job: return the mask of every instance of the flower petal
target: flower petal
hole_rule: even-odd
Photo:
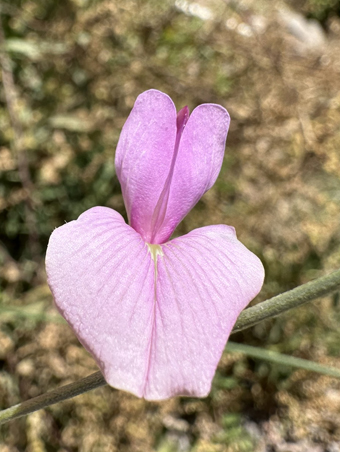
[[[178,224],[216,180],[222,164],[226,138],[230,121],[228,113],[223,107],[213,104],[204,104],[197,107],[190,116],[180,137],[178,152],[175,151],[177,131],[176,109],[170,97],[156,90],[149,90],[139,96],[122,130],[116,153],[116,164],[117,174],[121,185],[130,225],[141,234],[146,242],[157,244],[166,242]]]
[[[199,200],[206,191],[210,189],[215,182],[220,171],[224,156],[225,146],[230,120],[229,114],[222,106],[214,104],[202,104],[193,110],[185,127],[181,138],[175,167],[172,178],[169,199],[165,217],[163,223],[153,243],[162,243],[168,240],[176,227],[180,222]]]
[[[225,226],[212,226],[195,230],[166,244],[149,246],[142,239],[123,219],[118,213],[108,208],[96,207],[82,214],[79,219],[62,226],[54,231],[50,239],[46,259],[48,279],[58,309],[70,324],[81,342],[93,354],[107,381],[111,386],[128,391],[150,400],[160,400],[176,395],[206,396],[209,392],[212,378],[230,332],[240,312],[259,291],[263,281],[263,268],[261,262],[237,240],[233,228]]]
[[[157,90],[150,90],[139,95],[129,116],[122,130],[116,152],[115,164],[118,178],[120,182],[130,225],[141,234],[145,241],[150,242],[152,233],[151,228],[151,223],[155,209],[169,172],[174,151],[177,131],[176,124],[176,108],[169,96]]]
[[[155,400],[177,395],[205,396],[209,393],[213,376],[231,330],[239,314],[261,289],[264,277],[263,266],[259,259],[237,240],[234,229],[227,226],[219,225],[197,229],[183,237],[177,238],[162,246],[163,256],[158,255],[157,263],[156,310],[151,349],[148,377],[144,397],[151,400]]]
[[[56,229],[51,236],[46,255],[46,266],[49,284],[58,309],[72,327],[80,341],[95,357],[106,379],[112,386],[129,391],[141,397],[144,393],[145,380],[148,368],[150,341],[152,335],[154,308],[154,266],[146,244],[141,238],[124,220],[118,213],[111,209],[102,207],[95,207],[82,214],[77,221],[73,221]]]

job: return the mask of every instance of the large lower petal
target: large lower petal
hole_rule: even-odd
[[[57,307],[72,327],[82,343],[94,356],[109,384],[150,400],[158,400],[177,395],[205,396],[209,392],[212,378],[230,332],[240,312],[259,291],[263,281],[263,267],[259,260],[236,239],[233,228],[225,226],[213,226],[195,230],[187,235],[162,245],[149,246],[142,239],[140,235],[127,225],[119,214],[110,209],[98,207],[85,212],[78,219],[55,230],[51,236],[46,258],[48,281],[53,293]]]
[[[59,310],[72,327],[80,341],[94,356],[106,379],[112,386],[129,391],[141,397],[144,393],[145,380],[147,375],[150,346],[154,321],[154,266],[146,244],[134,230],[126,224],[122,216],[110,208],[96,207],[85,212],[79,218],[56,229],[51,235],[46,256],[46,265],[48,282]]]
[[[182,237],[173,240],[162,246],[162,255],[158,255],[157,264],[156,303],[155,321],[153,331],[148,378],[145,390],[145,397],[152,400],[178,395],[205,396],[209,393],[212,379],[229,335],[236,320],[240,313],[261,289],[264,277],[264,271],[261,261],[241,243],[237,239],[233,228],[221,225],[197,229]]]

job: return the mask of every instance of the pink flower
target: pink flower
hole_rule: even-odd
[[[172,101],[167,95],[156,90],[149,90],[139,96],[122,130],[116,153],[116,167],[129,220],[129,226],[118,212],[104,207],[94,207],[84,213],[76,220],[57,228],[51,235],[46,258],[48,281],[58,309],[68,322],[83,345],[95,358],[106,380],[111,386],[122,389],[149,400],[162,400],[176,395],[207,396],[215,370],[233,326],[239,314],[261,289],[265,272],[260,260],[237,240],[234,228],[224,225],[215,225],[197,229],[184,236],[169,240],[177,225],[215,181],[221,168],[230,116],[223,107],[213,104],[199,105],[190,116],[187,106],[178,113]]]

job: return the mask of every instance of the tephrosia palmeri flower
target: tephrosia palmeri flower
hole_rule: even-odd
[[[51,235],[46,258],[48,279],[57,307],[88,351],[92,353],[109,384],[150,400],[158,400],[177,395],[206,396],[210,390],[212,378],[232,328],[239,314],[259,291],[263,283],[264,271],[260,260],[236,239],[234,228],[224,225],[214,225],[194,230],[186,235],[170,240],[171,235],[178,224],[216,180],[221,167],[229,124],[229,115],[223,107],[213,104],[199,105],[190,115],[187,106],[178,113],[172,101],[167,95],[156,90],[149,90],[139,96],[122,130],[116,153],[116,171],[121,185],[129,222],[128,226],[120,214],[106,207],[95,207],[85,212],[76,220],[57,228]]]

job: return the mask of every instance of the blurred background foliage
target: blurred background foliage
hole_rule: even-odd
[[[340,267],[340,4],[338,0],[259,1],[249,0],[181,0],[163,2],[159,0],[65,0],[59,3],[52,0],[3,0],[0,4],[2,30],[0,34],[1,76],[0,97],[0,407],[6,407],[93,372],[97,366],[54,310],[44,271],[44,256],[49,236],[55,227],[74,219],[86,209],[96,205],[110,206],[125,215],[119,184],[115,176],[114,153],[121,129],[139,93],[152,87],[170,94],[178,108],[209,102],[220,103],[229,110],[232,120],[223,167],[217,182],[179,226],[176,235],[207,224],[225,223],[235,226],[240,239],[260,257],[266,268],[266,283],[255,303]],[[210,395],[205,399],[177,398],[163,403],[149,403],[110,388],[103,388],[4,426],[0,432],[0,452],[185,451],[201,452],[248,451],[340,451],[340,384],[337,380],[249,358],[237,353],[224,353]],[[334,295],[233,336],[234,340],[339,367],[340,317],[339,296]]]

